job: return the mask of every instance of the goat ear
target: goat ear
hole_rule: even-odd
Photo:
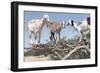
[[[69,23],[68,21],[67,25],[71,24]]]
[[[60,24],[63,25],[63,21],[61,21]]]
[[[65,24],[65,21],[62,21],[63,24]]]
[[[90,17],[87,17],[87,22],[90,26]]]

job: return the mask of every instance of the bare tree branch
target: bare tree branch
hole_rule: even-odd
[[[62,59],[62,56],[58,53],[55,51],[54,53],[60,58],[58,59]]]
[[[90,49],[89,51],[88,46],[84,45],[86,46],[79,46],[75,48],[70,52],[66,55],[64,55],[66,56],[61,59],[64,60],[68,58],[69,57],[71,57],[69,56],[78,50],[84,48],[88,51],[90,52]]]
[[[74,48],[72,45],[66,44],[66,46],[71,47],[69,48]]]

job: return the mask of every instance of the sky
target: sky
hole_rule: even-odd
[[[90,16],[90,14],[86,14],[85,12],[85,14],[81,13],[69,13],[65,12],[67,13],[55,12],[41,12],[37,11],[39,12],[35,11],[24,11],[24,47],[27,48],[31,46],[30,44],[29,46],[29,35],[27,27],[28,27],[28,22],[33,19],[41,19],[42,18],[44,14],[48,14],[49,15],[49,19],[52,21],[56,21],[65,20],[63,21],[68,22],[69,19],[73,19],[76,23],[81,21],[89,16]],[[65,37],[70,39],[74,37],[76,35],[80,35],[75,31],[74,31],[73,27],[69,26],[67,26],[67,27],[61,30],[61,38]],[[40,40],[42,44],[44,44],[48,41],[46,40],[51,40],[49,39],[50,33],[49,29],[45,26],[44,26],[42,30],[41,36],[41,40]],[[32,36],[33,44],[35,42],[34,39],[34,35]]]

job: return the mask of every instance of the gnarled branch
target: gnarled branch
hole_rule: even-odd
[[[71,54],[72,54],[78,50],[84,48],[88,51],[90,52],[89,48],[88,50],[89,47],[85,45],[86,46],[79,46],[75,48],[70,52],[61,59],[64,60],[71,56]]]

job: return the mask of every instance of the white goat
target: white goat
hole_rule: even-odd
[[[80,34],[80,38],[79,42],[83,39],[81,38],[85,38],[84,37],[83,33],[87,31],[90,31],[90,17],[88,17],[88,18],[83,20],[83,21],[78,24],[75,23],[74,20],[69,20],[68,24],[66,25],[70,25],[73,26],[76,31]]]
[[[49,20],[49,16],[45,14],[42,19],[33,19],[29,21],[28,25],[29,37],[29,41],[31,45],[33,44],[32,39],[32,35],[34,32],[35,44],[39,45],[40,44],[41,32],[44,25],[45,24],[47,24]]]

